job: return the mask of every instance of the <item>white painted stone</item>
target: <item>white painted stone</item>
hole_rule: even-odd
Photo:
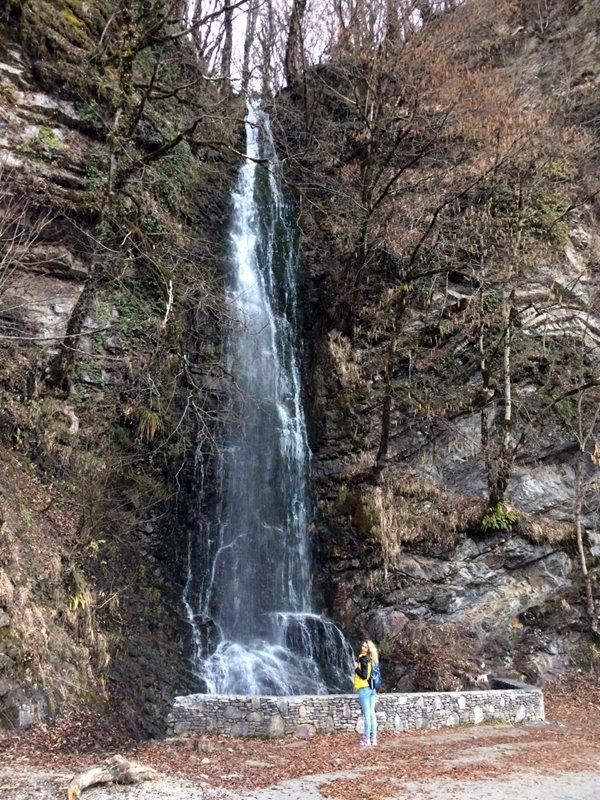
[[[523,721],[526,717],[526,709],[524,705],[520,705],[515,715],[515,720],[514,718],[515,723],[519,723]]]
[[[479,706],[475,706],[473,710],[473,720],[474,724],[480,724],[484,719],[484,714],[483,709]]]
[[[462,694],[458,699],[457,703],[459,710],[464,710],[466,707],[466,698]]]
[[[282,737],[285,733],[285,723],[284,718],[278,715],[271,717],[269,724],[269,736],[273,738],[277,738]]]

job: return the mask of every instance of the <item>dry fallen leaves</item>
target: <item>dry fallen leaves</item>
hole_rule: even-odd
[[[576,676],[550,684],[545,690],[547,724],[538,726],[492,726],[382,735],[378,748],[359,748],[357,736],[346,734],[319,735],[308,739],[253,740],[199,735],[183,739],[135,743],[123,736],[100,715],[67,712],[52,726],[37,725],[28,735],[0,734],[0,765],[26,766],[76,772],[100,763],[117,752],[168,775],[238,791],[266,787],[290,779],[348,771],[349,775],[330,781],[324,778],[319,788],[323,796],[338,800],[373,800],[400,791],[403,783],[417,780],[443,778],[495,778],[505,774],[507,769],[533,768],[541,775],[580,769],[596,770],[600,755],[600,687],[597,681]],[[367,786],[356,770],[360,766],[374,767]],[[496,755],[490,759],[490,748],[492,744]]]

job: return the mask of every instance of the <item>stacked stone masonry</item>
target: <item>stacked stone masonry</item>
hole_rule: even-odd
[[[184,736],[191,733],[198,733],[250,737],[278,738],[288,736],[307,736],[322,732],[361,732],[362,720],[356,695],[333,695],[277,697],[269,696],[224,696],[201,694],[176,697],[167,722],[169,736]],[[531,686],[521,688],[463,692],[408,694],[379,694],[376,708],[379,730],[400,732],[493,722],[516,723],[527,721],[539,721],[544,719],[544,704],[542,691]]]

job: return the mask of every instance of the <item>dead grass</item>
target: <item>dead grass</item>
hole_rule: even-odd
[[[375,487],[365,486],[364,502],[367,512],[375,522],[370,534],[378,541],[381,548],[384,574],[393,568],[404,544],[419,545],[424,552],[434,554],[449,552],[456,545],[459,533],[477,526],[483,514],[483,501],[459,497],[444,491],[411,470],[405,470],[400,474],[389,472],[382,474],[379,484]]]

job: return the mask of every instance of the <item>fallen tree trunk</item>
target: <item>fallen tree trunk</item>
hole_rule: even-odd
[[[159,774],[153,769],[137,763],[128,761],[119,755],[115,755],[106,761],[103,765],[89,769],[77,775],[71,780],[67,792],[68,800],[78,800],[82,791],[89,787],[102,783],[135,784],[140,782],[157,778]]]

